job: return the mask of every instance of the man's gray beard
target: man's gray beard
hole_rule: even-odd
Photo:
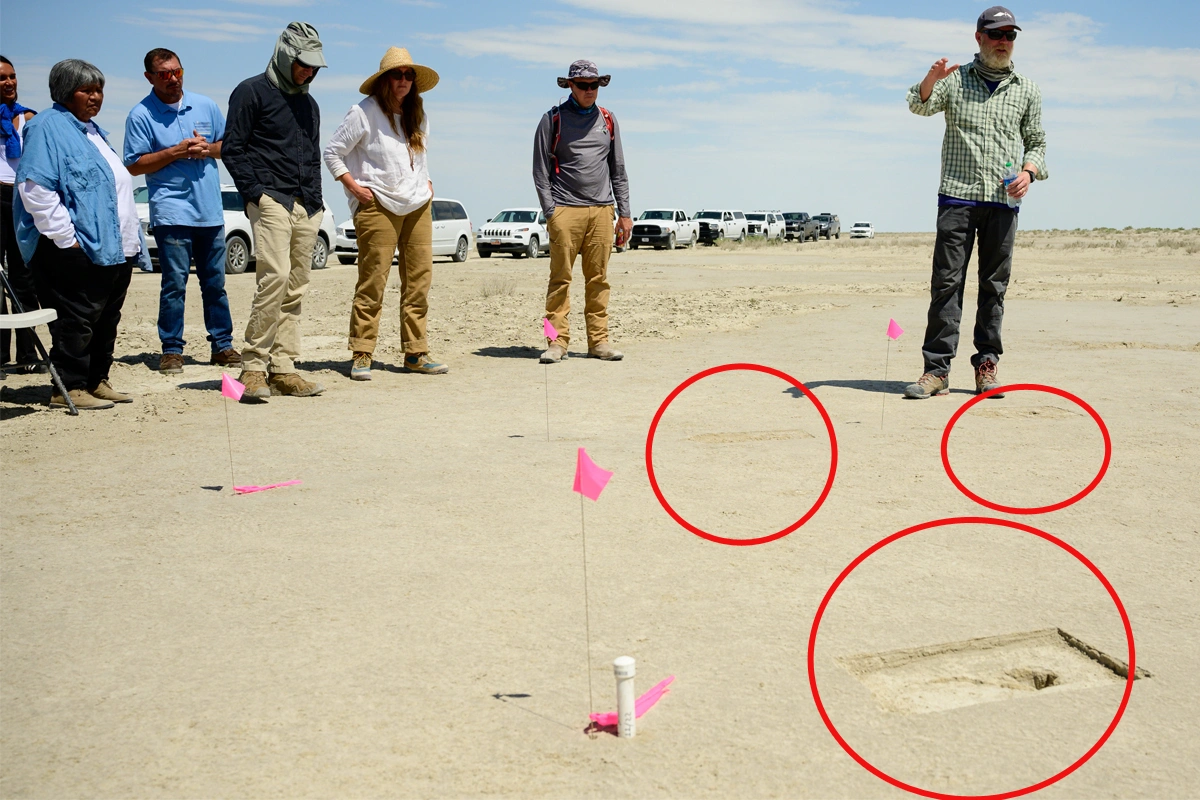
[[[1011,63],[1011,53],[1001,56],[993,52],[990,52],[983,48],[980,48],[979,56],[981,61],[986,68],[997,70],[1004,70],[1008,69]]]

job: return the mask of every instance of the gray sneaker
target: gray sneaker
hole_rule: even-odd
[[[981,394],[1001,386],[998,377],[998,368],[997,363],[985,360],[975,369],[975,378],[977,394]],[[1005,397],[1004,393],[999,393],[991,396],[992,399],[997,399]]]
[[[948,375],[941,376],[930,373],[924,373],[917,382],[907,386],[904,391],[904,397],[911,399],[925,399],[949,391]]]
[[[540,363],[545,364],[559,363],[562,360],[568,357],[566,349],[557,344],[552,344],[540,355]]]

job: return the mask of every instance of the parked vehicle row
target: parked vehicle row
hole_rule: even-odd
[[[694,247],[700,238],[698,221],[687,218],[687,213],[680,209],[653,209],[642,212],[632,229],[629,245],[631,249],[648,246],[658,249],[674,250],[678,245]]]
[[[434,198],[431,208],[433,256],[450,256],[453,261],[462,262],[466,260],[469,252],[472,230],[469,216],[461,202],[452,199]],[[354,264],[358,256],[358,247],[355,229],[351,220],[338,226],[334,253],[341,264]]]
[[[245,212],[245,205],[235,186],[223,183],[220,188],[222,200],[226,246],[225,273],[230,274],[242,274],[256,261],[256,246],[251,223]],[[326,201],[313,253],[312,269],[322,269],[326,267],[332,244],[338,236],[338,231],[335,227],[333,212]],[[135,206],[146,241],[151,261],[157,268],[157,245],[149,220],[148,187],[140,186],[134,189]]]

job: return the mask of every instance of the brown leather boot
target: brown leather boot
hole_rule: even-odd
[[[94,397],[114,403],[131,403],[133,398],[129,396],[114,390],[109,380],[106,379],[88,392]]]
[[[93,410],[110,409],[114,407],[113,401],[101,399],[82,389],[68,390],[68,395],[78,410]],[[56,392],[51,395],[50,408],[69,408],[65,398]]]

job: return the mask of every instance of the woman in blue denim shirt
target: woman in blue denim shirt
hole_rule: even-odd
[[[54,106],[34,118],[25,128],[23,156],[17,172],[18,195],[14,200],[17,236],[23,255],[33,268],[41,305],[57,310],[58,320],[50,325],[53,343],[50,355],[75,406],[82,410],[112,408],[114,403],[131,402],[131,398],[114,390],[109,379],[120,314],[130,282],[132,267],[142,249],[139,223],[134,205],[132,178],[109,143],[106,133],[91,121],[103,104],[104,75],[93,64],[70,58],[53,66],[48,80]],[[53,393],[51,407],[66,407],[66,398]]]

